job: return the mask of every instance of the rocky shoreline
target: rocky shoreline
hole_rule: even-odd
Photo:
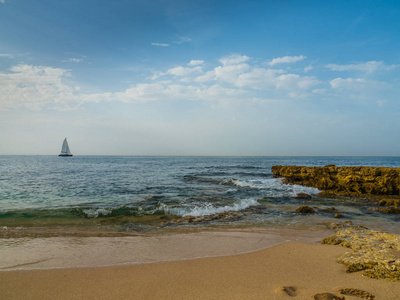
[[[322,167],[292,166],[286,166],[276,165],[271,168],[274,178],[283,178],[284,183],[302,185],[316,188],[322,191],[320,196],[341,196],[362,197],[375,202],[376,206],[374,210],[389,214],[400,214],[400,168],[356,166],[358,167],[338,167],[334,165],[329,165]]]
[[[350,227],[340,229],[335,233],[323,239],[321,243],[326,244],[339,245],[350,249],[350,251],[342,255],[338,260],[339,263],[345,264],[347,268],[346,272],[350,273],[362,271],[362,275],[368,277],[378,279],[386,279],[396,281],[400,280],[400,236],[398,235],[375,230],[369,230],[360,228]]]

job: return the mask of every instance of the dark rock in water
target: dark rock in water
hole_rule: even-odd
[[[324,293],[319,293],[314,295],[314,299],[317,300],[345,300],[345,297],[343,296],[337,296],[331,293],[326,292]]]
[[[145,231],[145,227],[139,224],[132,223],[128,222],[124,223],[123,223],[120,229],[120,231],[132,231],[141,232]]]
[[[380,213],[391,214],[400,214],[400,207],[395,207],[391,206],[393,207],[388,207],[380,208],[382,207],[377,208],[373,208],[372,210],[382,212]]]
[[[299,193],[294,197],[291,198],[298,199],[311,199],[312,197],[311,195],[304,193]]]
[[[315,211],[312,207],[306,206],[301,206],[295,210],[295,213],[310,214],[316,213],[315,212]]]

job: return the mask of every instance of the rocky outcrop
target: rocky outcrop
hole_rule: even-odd
[[[285,183],[298,184],[317,188],[321,190],[326,194],[334,194],[354,196],[371,195],[394,195],[399,196],[400,192],[400,168],[376,167],[339,167],[332,165],[321,167],[289,166],[282,166],[278,165],[272,167],[273,177],[283,177]]]
[[[339,230],[334,234],[323,239],[321,243],[325,244],[338,245],[349,248],[349,252],[344,253],[338,260],[339,263],[343,263],[347,267],[346,272],[350,273],[361,271],[363,276],[379,279],[387,279],[395,281],[400,281],[400,258],[397,257],[397,254],[400,250],[400,236],[396,234],[382,232],[382,231],[352,228],[344,228]]]

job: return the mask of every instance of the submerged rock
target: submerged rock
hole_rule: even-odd
[[[307,199],[307,200],[312,198],[312,196],[308,194],[304,193],[299,193],[294,197],[291,198],[298,199]]]
[[[308,214],[314,214],[316,212],[312,207],[306,206],[301,206],[295,210],[295,213]]]

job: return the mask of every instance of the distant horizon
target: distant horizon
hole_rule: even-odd
[[[146,154],[76,154],[78,155],[73,154],[73,156],[69,158],[73,159],[73,157],[96,156],[121,156],[144,157],[350,157],[348,158],[355,157],[400,157],[395,155],[176,155],[170,154],[172,155],[154,154],[150,155]],[[58,158],[58,154],[0,154],[0,156],[57,156]]]
[[[163,1],[60,1],[42,0],[38,3],[25,0],[2,0],[0,4],[0,155],[51,155],[59,153],[63,139],[67,135],[73,155],[89,155],[242,156],[400,156],[400,58],[398,50],[400,46],[400,2],[396,1],[299,1],[292,0],[272,1],[183,1],[179,0]]]

